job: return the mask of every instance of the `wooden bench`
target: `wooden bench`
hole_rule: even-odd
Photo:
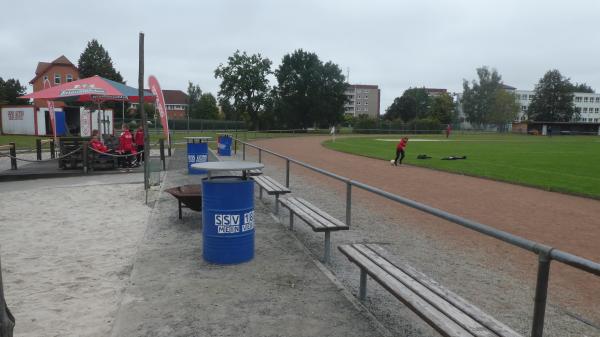
[[[89,156],[88,161],[88,165],[91,170],[98,169],[114,169],[118,167],[118,157],[113,156],[106,154],[102,154],[95,151],[90,148],[88,151]]]
[[[77,168],[81,164],[83,167],[83,148],[84,142],[91,140],[89,137],[60,137],[59,140],[59,161],[58,159],[59,168],[65,169],[69,168],[73,169]],[[79,148],[81,150],[71,153]],[[67,153],[71,155],[69,155],[63,158]]]
[[[328,263],[330,259],[330,235],[331,231],[344,230],[348,230],[349,226],[303,199],[295,197],[288,197],[280,200],[281,204],[290,210],[290,216],[289,225],[291,230],[293,229],[294,219],[294,215],[296,215],[307,223],[316,232],[325,232],[324,247],[324,262]]]
[[[278,214],[278,202],[280,194],[286,194],[292,191],[278,182],[272,178],[268,176],[262,175],[257,176],[252,176],[252,179],[256,182],[259,187],[259,197],[262,198],[262,194],[263,188],[267,194],[275,196],[275,214]]]
[[[258,169],[251,169],[253,170],[248,170],[247,172],[248,176],[257,176],[262,175],[262,170]]]
[[[459,296],[444,288],[426,275],[418,271],[409,265],[392,262],[387,258],[384,250],[376,245],[362,244],[340,245],[339,249],[352,262],[360,266],[360,283],[359,298],[365,301],[366,293],[367,274],[374,279],[443,336],[476,337],[523,337],[509,327],[493,318]]]

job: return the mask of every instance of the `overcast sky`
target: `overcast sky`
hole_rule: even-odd
[[[408,87],[422,86],[462,91],[462,80],[476,78],[475,68],[485,65],[498,69],[505,83],[521,89],[531,89],[548,69],[558,69],[573,82],[586,83],[600,91],[600,0],[543,1],[511,0],[496,1],[478,0],[360,1],[348,0],[338,1],[316,0],[276,1],[224,0],[202,1],[130,1],[2,0],[0,27],[0,77],[17,78],[25,85],[32,79],[38,61],[51,61],[63,54],[75,64],[88,41],[95,38],[108,50],[115,67],[130,85],[136,85],[138,76],[138,32],[145,32],[146,77],[151,74],[156,75],[164,89],[179,89],[186,91],[188,80],[199,84],[203,90],[217,94],[219,82],[214,76],[214,69],[237,49],[251,53],[260,53],[273,61],[273,69],[279,66],[282,56],[299,48],[316,53],[324,61],[334,61],[346,74],[349,68],[350,84],[379,84],[382,96],[381,113]]]

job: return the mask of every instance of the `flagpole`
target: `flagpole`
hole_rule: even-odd
[[[146,193],[146,201],[147,203],[149,184],[149,170],[150,150],[149,137],[147,123],[147,119],[146,114],[144,110],[144,73],[144,33],[140,31],[139,36],[139,62],[138,93],[139,98],[138,103],[140,108],[140,112],[143,125],[144,135],[144,186]]]

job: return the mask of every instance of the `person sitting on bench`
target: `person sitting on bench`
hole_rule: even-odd
[[[95,150],[98,152],[104,153],[108,153],[110,151],[108,147],[103,144],[102,143],[99,139],[98,134],[98,130],[93,130],[92,135],[92,137],[90,141],[90,146]]]

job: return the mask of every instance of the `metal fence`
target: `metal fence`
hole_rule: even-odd
[[[595,262],[555,248],[499,230],[490,226],[470,220],[380,189],[358,181],[347,178],[314,166],[237,139],[234,139],[234,148],[236,153],[238,141],[242,146],[242,159],[246,160],[246,146],[258,150],[258,161],[262,163],[262,152],[267,153],[286,161],[285,184],[289,188],[290,174],[290,164],[292,163],[337,180],[346,185],[346,224],[351,227],[352,213],[352,188],[356,187],[374,194],[454,223],[528,251],[538,255],[538,266],[531,337],[543,337],[543,332],[545,312],[551,260],[555,260],[600,277],[600,264]]]

